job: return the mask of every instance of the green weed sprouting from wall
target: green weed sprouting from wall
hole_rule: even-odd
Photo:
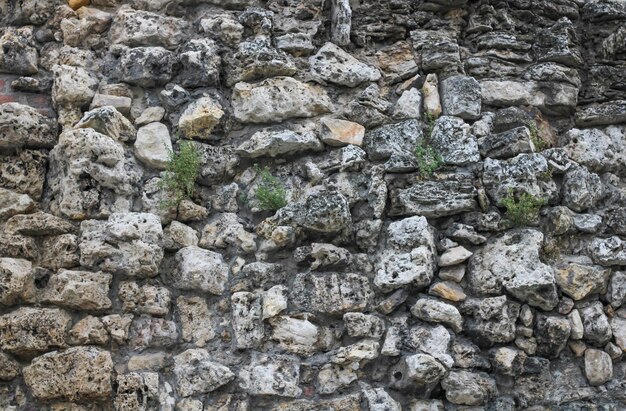
[[[178,152],[169,151],[169,159],[166,170],[158,187],[166,192],[167,199],[161,202],[161,206],[166,208],[179,205],[182,200],[193,197],[194,191],[195,181],[199,173],[199,169],[201,160],[201,156],[195,145],[190,141],[184,141],[180,143]]]
[[[260,180],[254,194],[259,206],[260,210],[277,210],[287,205],[286,195],[286,191],[283,185],[278,178],[274,177],[269,171],[267,167],[260,169],[256,167]]]
[[[527,225],[535,221],[538,216],[539,211],[542,206],[546,204],[545,199],[540,199],[528,193],[524,193],[516,197],[510,188],[507,195],[501,202],[506,208],[506,215],[516,227]]]
[[[416,147],[414,152],[417,159],[418,166],[418,170],[421,175],[427,176],[431,175],[439,168],[443,165],[443,159],[430,143],[431,138],[435,125],[436,117],[424,112],[423,119],[427,126],[427,131],[426,136]]]

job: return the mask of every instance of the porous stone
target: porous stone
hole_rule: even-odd
[[[320,339],[321,331],[319,327],[307,319],[300,319],[287,316],[276,316],[271,319],[270,323],[272,327],[272,333],[271,338],[279,343],[283,347],[290,352],[303,355],[309,355],[315,352],[318,347],[318,340]]]
[[[328,42],[313,56],[310,57],[309,61],[312,76],[316,79],[323,82],[328,82],[347,87],[355,87],[362,83],[376,81],[382,77],[378,70],[359,61],[336,45],[332,43]]]
[[[415,317],[428,322],[442,323],[452,328],[456,332],[460,332],[463,327],[463,319],[457,308],[452,305],[433,298],[420,298],[415,305],[411,308],[411,312]]]
[[[347,273],[333,273],[321,274],[304,273],[296,275],[296,282],[291,291],[290,300],[302,308],[317,312],[332,314],[342,314],[352,311],[364,311],[370,302],[373,294],[369,281],[366,277],[357,274]]]
[[[588,296],[596,293],[601,294],[605,292],[610,275],[610,270],[597,266],[582,264],[575,262],[564,262],[555,268],[555,276],[557,283],[563,292],[570,296],[575,300],[582,300]]]
[[[56,143],[57,126],[53,119],[44,116],[38,112],[35,108],[18,103],[5,103],[0,105],[0,148],[4,149],[11,148],[52,148]]]
[[[172,78],[174,70],[174,54],[162,47],[137,47],[129,49],[125,49],[122,54],[119,60],[120,72],[120,80],[132,85],[149,88],[163,85],[169,82]]]
[[[111,26],[109,35],[113,44],[122,44],[133,47],[142,46],[161,46],[170,49],[174,49],[183,42],[184,37],[182,31],[186,28],[187,24],[184,20],[171,17],[167,17],[159,14],[141,10],[134,10],[129,7],[122,7],[117,12]]]
[[[221,59],[218,53],[218,47],[214,40],[203,38],[189,40],[179,49],[178,56],[178,62],[181,66],[181,70],[178,75],[179,82],[182,87],[188,87],[193,88],[216,85],[220,79]]]
[[[3,220],[19,214],[26,213],[34,210],[37,204],[26,194],[19,194],[14,191],[0,188],[0,219]]]
[[[191,138],[209,139],[212,130],[219,124],[220,120],[224,115],[221,105],[211,97],[203,97],[189,104],[180,117],[178,123],[178,127],[186,137]]]
[[[194,246],[189,246],[181,249],[176,253],[175,259],[178,265],[174,274],[175,278],[174,287],[184,290],[202,290],[217,295],[221,295],[225,290],[229,275],[229,269],[227,264],[223,260],[222,255],[217,253]]]
[[[250,138],[237,148],[237,153],[243,156],[252,158],[265,157],[289,156],[304,151],[318,151],[322,150],[323,146],[313,129],[307,124],[293,126],[291,129],[278,130],[274,129],[268,129],[256,132]]]
[[[32,263],[25,259],[3,258],[0,258],[0,304],[7,306],[13,305],[17,303],[21,300],[34,279],[32,271]]]
[[[312,117],[332,111],[333,106],[325,91],[319,88],[288,77],[279,77],[268,79],[256,84],[242,82],[235,84],[231,98],[234,117],[239,121],[245,123],[261,123],[280,122],[288,119]]]
[[[227,367],[217,362],[211,360],[211,356],[208,351],[201,349],[189,349],[174,357],[174,367],[173,371],[176,378],[178,394],[184,397],[188,397],[194,395],[209,393],[226,384],[235,378],[235,374]]]
[[[112,303],[108,296],[109,288],[112,279],[112,275],[101,272],[92,273],[85,271],[78,271],[60,270],[58,273],[51,276],[41,297],[41,301],[47,303],[78,310],[99,311],[107,309],[111,307]]]
[[[530,229],[521,230],[508,232],[476,251],[470,259],[468,275],[470,288],[479,294],[500,294],[504,288],[517,298],[531,305],[547,310],[553,309],[558,304],[558,299],[555,282],[554,269],[540,261],[539,253],[543,239],[543,233]]]
[[[494,380],[485,373],[474,373],[467,371],[459,371],[453,370],[442,381],[442,387],[445,392],[446,399],[454,404],[465,405],[480,405],[485,404],[488,400],[497,395],[497,388]]]
[[[95,94],[98,82],[94,75],[91,74],[81,67],[65,65],[55,65],[52,70],[54,79],[52,89],[52,99],[56,107],[88,107]]]
[[[227,66],[226,79],[227,85],[232,86],[237,83],[244,81],[248,82],[262,80],[268,78],[280,76],[291,76],[297,72],[297,68],[291,57],[283,51],[273,48],[269,39],[264,37],[260,37],[252,40],[239,43],[236,52],[225,61]]]
[[[446,164],[458,165],[462,165],[479,161],[480,157],[476,140],[470,133],[470,126],[461,119],[457,117],[445,116],[441,116],[435,122],[430,138],[430,143],[435,150],[439,153]]]
[[[112,393],[112,386],[111,382],[113,370],[113,363],[109,352],[93,347],[75,347],[62,351],[50,352],[33,360],[32,364],[24,368],[23,373],[25,382],[35,397],[44,400],[60,399],[89,401],[108,398]]]
[[[482,156],[498,159],[499,158],[510,158],[522,153],[529,153],[534,151],[534,145],[531,139],[530,132],[527,127],[521,126],[496,134],[491,134],[478,140],[479,149]]]
[[[0,38],[0,72],[22,75],[29,75],[38,73],[38,53],[34,45],[33,31],[32,27],[23,27],[21,28],[8,28]]]
[[[119,286],[118,297],[121,301],[123,310],[128,311],[158,316],[163,316],[169,313],[171,298],[168,288],[149,285],[140,286],[135,282],[121,282]]]
[[[302,393],[302,389],[298,387],[300,376],[300,367],[299,360],[294,357],[283,355],[258,355],[248,364],[239,371],[238,379],[241,389],[252,395],[274,395],[284,397],[298,397]]]
[[[78,128],[92,129],[99,133],[110,137],[116,141],[121,142],[131,142],[135,140],[137,132],[131,122],[119,111],[114,107],[109,105],[93,109],[84,114],[80,121],[73,127]]]
[[[593,240],[589,246],[590,253],[595,262],[603,266],[613,266],[626,264],[626,242],[622,241],[620,237],[616,236],[613,236],[605,239],[597,238]]]
[[[263,311],[261,298],[253,293],[247,292],[236,292],[231,297],[233,329],[235,336],[236,346],[241,349],[258,347],[264,338]]]
[[[29,357],[57,348],[63,348],[67,346],[66,337],[71,321],[71,317],[66,311],[57,309],[22,307],[0,316],[0,349],[21,356]]]
[[[460,307],[460,311],[464,316],[464,328],[467,334],[474,342],[480,346],[490,346],[494,344],[512,342],[515,338],[515,333],[516,329],[515,320],[519,314],[520,304],[508,300],[506,296],[502,295],[497,297],[489,297],[481,299],[470,298],[465,301]]]
[[[89,315],[74,324],[74,325],[68,334],[68,340],[71,345],[101,345],[106,344],[109,340],[109,334],[100,318]]]
[[[481,93],[480,84],[473,77],[459,76],[453,76],[447,78],[441,82],[442,103],[443,113],[446,116],[454,116],[469,120],[475,120],[479,118],[481,113]]]

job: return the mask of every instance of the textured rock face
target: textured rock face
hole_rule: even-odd
[[[626,410],[624,387],[626,336],[626,10],[623,0],[428,0],[0,0],[0,410],[101,411],[407,411]],[[186,188],[181,202],[172,201],[178,183]]]
[[[93,347],[76,347],[61,351],[57,351],[49,353],[35,359],[32,364],[23,370],[24,379],[36,398],[47,400],[56,399],[77,400],[92,400],[103,399],[109,396],[113,390],[111,382],[113,367],[113,363],[109,352]]]

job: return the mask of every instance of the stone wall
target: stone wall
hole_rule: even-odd
[[[0,0],[0,283],[0,410],[17,410],[352,411],[519,410],[626,410],[626,243],[626,3],[622,0],[74,0]],[[202,159],[193,197],[168,207],[161,183],[171,149],[177,150],[184,139],[191,139]],[[276,211],[264,211],[256,196],[264,167],[285,186],[287,205]],[[524,212],[515,226],[507,210],[513,197],[541,202],[540,213]],[[443,164],[430,175],[415,152],[418,145]]]

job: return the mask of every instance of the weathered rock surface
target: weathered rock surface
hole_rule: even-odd
[[[194,246],[189,246],[183,248],[177,252],[175,258],[178,266],[175,272],[175,287],[185,290],[195,290],[197,289],[215,294],[220,295],[224,292],[229,275],[229,269],[227,265],[220,254]]]
[[[57,126],[54,119],[48,118],[39,113],[37,110],[29,106],[17,103],[0,104],[0,148],[4,149],[9,148],[52,148],[56,143]]]
[[[213,361],[208,351],[201,349],[190,349],[174,357],[174,373],[176,377],[177,387],[177,392],[184,397],[211,392],[234,379],[235,375],[228,367]]]
[[[377,81],[381,76],[380,72],[375,68],[367,65],[361,62],[334,44],[329,42],[324,45],[315,55],[310,57],[309,61],[313,77],[318,80],[348,87],[355,87],[362,83]]]

